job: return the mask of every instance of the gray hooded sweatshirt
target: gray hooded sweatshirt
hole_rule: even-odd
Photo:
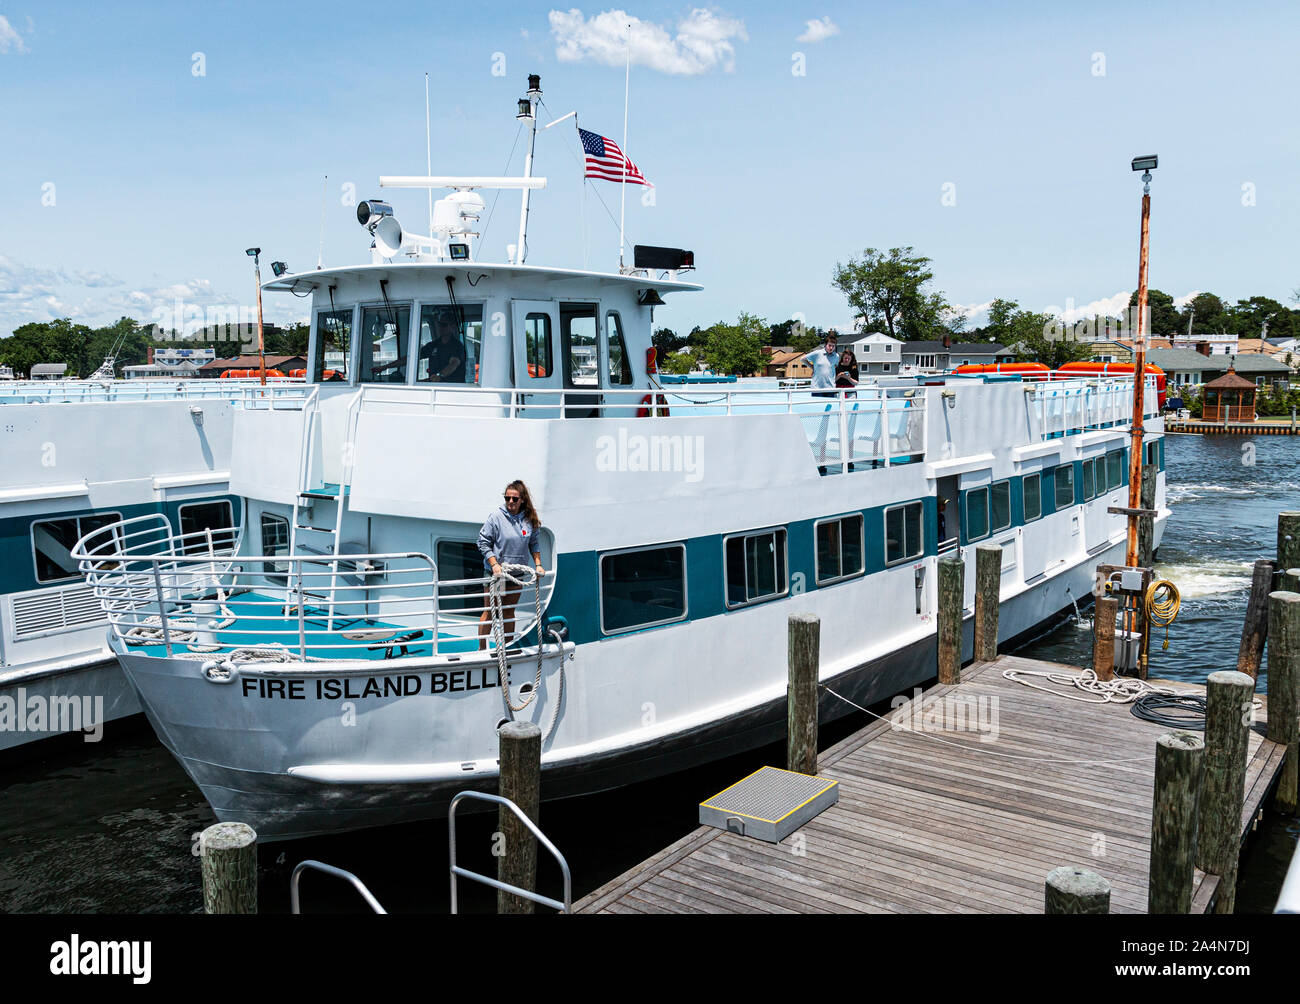
[[[503,504],[486,519],[479,533],[477,543],[484,560],[484,568],[490,573],[491,565],[487,558],[494,555],[501,564],[513,563],[533,567],[532,553],[540,553],[540,542],[535,538],[540,528],[534,528],[524,515],[512,516]]]

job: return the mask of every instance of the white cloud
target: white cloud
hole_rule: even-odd
[[[820,19],[807,20],[805,32],[798,36],[796,41],[804,43],[817,43],[838,34],[840,30],[838,26],[834,24],[828,15]]]
[[[11,25],[5,16],[0,15],[0,53],[6,53],[12,51],[19,53],[27,52],[27,48],[21,36]],[[29,19],[29,32],[32,27]]]
[[[970,320],[979,315],[986,312],[991,306],[993,301],[988,301],[983,303],[963,305],[959,304],[952,304],[951,309],[952,313]]]
[[[1197,296],[1204,291],[1194,290],[1180,297],[1174,297],[1173,302],[1174,306],[1180,310],[1184,308]]]
[[[708,9],[696,8],[677,24],[675,36],[659,25],[641,20],[621,10],[604,11],[587,19],[579,9],[549,11],[549,20],[560,62],[577,62],[588,60],[611,66],[623,66],[630,50],[632,63],[672,75],[698,75],[719,67],[728,73],[734,71],[734,40],[748,41],[743,22]]]

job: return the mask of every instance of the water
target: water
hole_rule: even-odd
[[[192,854],[196,834],[213,820],[204,800],[141,719],[109,730],[99,745],[71,741],[40,749],[35,759],[0,767],[0,910],[7,912],[197,912],[202,909],[198,861]],[[1160,550],[1158,572],[1179,584],[1183,603],[1166,651],[1153,641],[1151,675],[1200,682],[1215,669],[1234,668],[1254,560],[1275,554],[1277,512],[1300,503],[1300,439],[1264,436],[1244,455],[1243,441],[1224,437],[1168,437],[1167,450],[1169,496],[1174,512]],[[575,900],[694,829],[698,802],[765,763],[781,763],[785,750],[771,747],[674,776],[582,799],[545,804],[543,826],[573,867]],[[390,912],[446,912],[449,905],[445,820],[263,847],[260,898],[263,912],[287,912],[289,873],[297,862],[311,857],[357,872]],[[1242,857],[1238,912],[1270,912],[1300,833],[1298,820],[1268,815]],[[1071,622],[1029,645],[1021,654],[1080,665],[1091,660],[1091,632]],[[494,815],[464,816],[458,829],[463,865],[494,875],[496,865],[489,852]],[[303,904],[308,912],[355,912],[365,908],[353,892],[331,878],[310,874],[303,879]],[[474,912],[494,910],[493,891],[461,881],[461,908]],[[867,722],[866,715],[856,715],[822,731],[823,748]],[[558,896],[560,876],[542,853],[539,869],[539,891]]]

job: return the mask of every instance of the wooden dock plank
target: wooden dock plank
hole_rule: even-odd
[[[1094,869],[1111,881],[1113,913],[1145,912],[1155,741],[1167,729],[1134,717],[1128,705],[1083,703],[1029,688],[1003,676],[1004,669],[1077,675],[1077,669],[1009,656],[965,668],[960,685],[931,687],[921,698],[922,731],[914,732],[890,719],[875,720],[819,756],[819,773],[840,781],[840,801],[779,845],[703,826],[581,900],[578,912],[631,913],[688,912],[723,913],[893,913],[960,912],[1041,913],[1044,876],[1054,867],[1075,862]],[[1264,739],[1258,724],[1249,739],[1242,826],[1244,839],[1282,763],[1284,749]],[[997,742],[981,743],[979,731],[925,731],[924,715],[938,709],[953,728],[952,699],[958,697],[971,709],[997,710]],[[1196,872],[1192,910],[1202,913],[1211,906],[1219,879]],[[1194,693],[1203,689],[1189,683],[1157,681]],[[899,712],[910,727],[910,705]]]

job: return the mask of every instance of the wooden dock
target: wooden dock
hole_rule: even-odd
[[[1110,881],[1112,913],[1146,912],[1156,738],[1170,729],[1132,716],[1129,705],[1084,703],[1045,693],[1004,678],[1005,668],[1078,674],[1077,668],[1005,656],[964,669],[960,685],[936,685],[921,695],[920,715],[939,713],[948,694],[996,707],[997,741],[979,742],[979,732],[910,732],[877,720],[819,756],[819,773],[840,782],[840,801],[777,845],[709,827],[701,828],[579,901],[575,913],[1043,913],[1045,876],[1057,866],[1077,863]],[[1263,715],[1250,735],[1241,833],[1247,834],[1282,763],[1285,747],[1263,738]],[[1192,912],[1207,912],[1220,880],[1196,871]],[[1151,681],[1202,693],[1205,688],[1165,681]]]
[[[1288,419],[1271,420],[1261,420],[1253,422],[1208,422],[1197,419],[1180,419],[1166,418],[1164,428],[1165,433],[1203,435],[1233,435],[1244,436],[1267,435],[1300,435],[1300,427]]]

